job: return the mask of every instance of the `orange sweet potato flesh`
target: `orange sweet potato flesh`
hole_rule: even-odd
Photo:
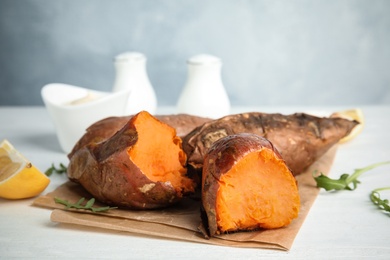
[[[76,151],[90,143],[97,143],[106,140],[112,136],[126,124],[134,115],[128,115],[130,116],[112,117],[105,118],[94,123],[86,129],[85,133],[78,141],[74,146],[68,157],[70,159]],[[176,133],[179,137],[183,137],[186,135],[196,127],[201,125],[206,122],[210,121],[212,119],[201,117],[185,114],[175,114],[171,115],[159,115],[153,116],[162,122],[176,129]]]
[[[295,176],[301,173],[324,154],[342,138],[348,135],[358,122],[340,118],[336,118],[318,117],[302,113],[297,113],[289,115],[260,113],[261,112],[252,112],[225,116],[225,117],[207,122],[196,128],[183,138],[183,147],[188,157],[188,164],[191,169],[200,172],[203,165],[203,159],[209,147],[217,140],[223,137],[234,134],[247,132],[256,134],[264,137],[271,141],[278,150]]]
[[[300,205],[299,193],[295,178],[276,148],[266,139],[254,134],[242,133],[221,138],[212,145],[205,157],[202,178],[202,202],[210,237],[220,233],[278,228],[289,225],[292,220],[298,216]]]
[[[79,183],[98,200],[107,204],[126,208],[139,209],[152,209],[170,206],[180,200],[185,194],[192,193],[196,187],[194,181],[186,176],[186,155],[182,149],[181,138],[176,135],[175,129],[155,118],[146,111],[142,111],[133,117],[117,132],[111,137],[104,141],[96,143],[90,143],[77,150],[70,159],[68,167],[68,177],[72,180]]]

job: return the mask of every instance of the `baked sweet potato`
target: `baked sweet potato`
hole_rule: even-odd
[[[186,155],[182,149],[181,138],[177,136],[174,128],[158,120],[147,112],[143,111],[134,116],[118,131],[111,137],[101,142],[90,142],[76,151],[70,159],[67,172],[69,179],[79,183],[97,199],[106,204],[135,209],[151,209],[160,208],[172,205],[182,198],[185,194],[194,192],[195,182],[186,176]]]
[[[207,122],[195,129],[183,138],[183,148],[188,157],[188,165],[197,172],[201,171],[205,154],[212,143],[221,138],[230,135],[244,132],[257,134],[266,138],[271,141],[281,154],[289,167],[296,176],[302,172],[334,145],[342,138],[350,133],[350,131],[359,123],[356,121],[352,121],[340,118],[322,118],[302,113],[297,113],[289,115],[275,114],[269,114],[256,112],[231,115]]]
[[[298,214],[300,207],[300,199],[297,184],[294,176],[277,150],[269,140],[254,134],[242,133],[224,137],[213,143],[205,156],[202,177],[202,199],[203,211],[210,236],[223,233],[246,230],[267,229],[279,228],[288,225]]]
[[[90,143],[96,143],[101,142],[107,139],[112,136],[126,124],[134,115],[129,116],[115,117],[109,117],[96,122],[87,128],[85,133],[78,141],[74,146],[72,150],[68,155],[69,160],[73,155],[74,153],[82,147]],[[183,137],[196,127],[212,119],[201,117],[185,114],[175,114],[173,115],[157,115],[154,117],[176,129],[176,133],[179,137]]]

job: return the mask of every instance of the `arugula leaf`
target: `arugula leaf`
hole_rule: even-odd
[[[95,202],[95,198],[91,198],[90,201],[89,199],[85,205],[82,205],[83,201],[84,203],[85,198],[83,197],[77,202],[76,203],[72,203],[66,200],[61,199],[57,197],[54,198],[54,199],[56,203],[60,204],[65,205],[67,209],[71,208],[80,209],[90,210],[93,212],[102,212],[109,211],[107,210],[118,208],[116,207],[105,206],[103,207],[93,207],[93,206]]]
[[[341,175],[339,179],[332,179],[321,173],[317,176],[316,177],[317,173],[316,170],[313,174],[314,179],[315,179],[318,188],[323,188],[327,191],[336,190],[355,190],[360,182],[358,179],[361,175],[362,174],[372,169],[385,164],[390,164],[390,160],[385,162],[381,162],[373,164],[363,168],[357,169],[356,168],[353,174],[349,174],[345,173]]]
[[[370,195],[370,200],[380,209],[390,213],[390,208],[389,201],[390,200],[386,199],[381,200],[379,192],[385,190],[390,190],[390,187],[386,187],[382,188],[378,188],[373,190]]]

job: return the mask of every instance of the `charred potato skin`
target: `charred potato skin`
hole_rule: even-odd
[[[277,158],[283,160],[282,156],[270,141],[258,135],[247,133],[240,133],[227,136],[216,141],[212,145],[205,156],[202,172],[202,210],[204,226],[208,227],[209,236],[213,236],[220,233],[217,226],[216,207],[216,195],[219,188],[218,180],[226,173],[242,158],[246,155],[252,152],[258,151],[265,148],[272,150]]]
[[[175,190],[169,183],[155,182],[148,179],[134,163],[130,160],[127,152],[128,148],[137,142],[138,136],[136,130],[130,121],[119,131],[111,138],[99,143],[91,143],[77,150],[71,158],[68,167],[68,178],[81,184],[93,196],[100,201],[109,205],[113,205],[124,208],[137,209],[153,209],[167,207],[179,200],[179,196]]]

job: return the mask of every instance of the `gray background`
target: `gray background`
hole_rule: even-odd
[[[125,51],[141,51],[148,57],[147,69],[149,77],[156,91],[159,105],[175,105],[187,76],[186,60],[195,54],[206,53],[220,57],[223,62],[222,78],[233,105],[343,105],[390,104],[390,1],[385,0],[349,1],[342,0],[302,1],[177,0],[156,1],[152,0],[109,1],[19,0],[0,0],[0,105],[43,105],[39,90],[47,83],[58,82],[107,91],[111,90],[115,75],[113,56]]]

